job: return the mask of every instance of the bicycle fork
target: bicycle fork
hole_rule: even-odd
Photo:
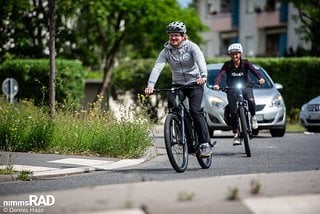
[[[184,116],[185,118],[185,113],[183,109],[181,109],[181,121],[182,135],[182,144],[185,144],[186,142],[186,138],[185,127]]]

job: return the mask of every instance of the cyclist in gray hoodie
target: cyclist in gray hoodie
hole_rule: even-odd
[[[148,85],[145,89],[145,94],[149,95],[153,93],[154,87],[166,63],[169,64],[172,74],[172,84],[176,86],[189,85],[191,86],[182,89],[184,96],[188,97],[190,112],[193,118],[195,124],[195,128],[199,139],[201,156],[206,157],[211,155],[211,148],[209,143],[210,139],[207,126],[201,107],[201,103],[205,84],[207,80],[207,69],[204,56],[198,45],[189,40],[186,31],[186,27],[184,23],[179,21],[173,21],[167,27],[167,32],[169,37],[169,41],[165,43],[163,48],[158,57],[152,70],[148,81]]]

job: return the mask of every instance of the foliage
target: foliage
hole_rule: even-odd
[[[0,148],[7,150],[14,151],[30,151],[43,149],[48,146],[52,139],[53,130],[54,126],[47,114],[45,109],[40,109],[32,105],[32,102],[24,101],[19,104],[11,104],[7,102],[2,98],[0,101]]]
[[[231,201],[235,200],[238,200],[239,198],[239,189],[236,187],[229,187],[228,190],[226,198],[228,200],[233,200]]]
[[[315,86],[320,85],[320,80],[318,77],[318,69],[320,66],[320,58],[308,57],[301,57],[297,58],[249,58],[250,62],[260,65],[264,68],[274,81],[283,85],[283,89],[281,91],[285,101],[288,114],[293,109],[301,107],[305,102],[318,95],[319,91]],[[155,60],[149,59],[147,60],[133,60],[121,62],[119,66],[115,67],[116,71],[112,77],[112,93],[115,97],[120,94],[122,94],[126,91],[130,91],[134,95],[139,93],[143,93],[143,91],[146,86],[149,74]],[[168,67],[164,69],[158,81],[156,87],[168,87],[171,83],[171,73]],[[215,58],[213,59],[208,59],[206,63],[223,63],[230,58]],[[151,108],[155,111],[161,102],[152,105]],[[162,97],[163,101],[167,97]]]
[[[19,173],[17,177],[17,180],[24,181],[29,181],[31,180],[31,176],[32,172],[30,171],[23,171],[19,172]]]
[[[16,79],[19,85],[19,92],[17,97],[21,99],[25,98],[34,100],[37,105],[39,105],[47,103],[49,92],[49,59],[15,59],[13,60],[7,60],[1,64],[0,71],[0,79],[1,83],[5,78],[11,77]],[[86,72],[79,61],[71,60],[56,60],[56,96],[58,103],[80,103],[83,96],[85,76]]]
[[[319,29],[320,23],[320,0],[308,0],[304,1],[296,0],[287,0],[285,1],[290,2],[294,4],[294,5],[298,10],[298,16],[292,18],[299,19],[302,23],[302,25],[297,29],[296,29],[298,33],[302,35],[305,40],[311,42],[311,52],[312,56],[319,56],[320,54],[320,41],[319,43],[320,33]]]
[[[104,0],[81,0],[77,1],[67,0],[56,0],[56,25],[57,33],[56,47],[58,56],[63,57],[80,59],[83,63],[96,69],[101,69],[103,61],[115,53],[121,53],[122,56],[139,57],[155,57],[162,45],[167,40],[165,29],[168,23],[174,20],[182,20],[187,24],[189,36],[196,42],[201,42],[200,32],[206,29],[199,19],[196,11],[192,8],[181,8],[176,0],[120,0],[116,1]],[[0,24],[0,59],[6,52],[16,57],[41,58],[45,57],[46,49],[48,46],[48,20],[49,14],[48,1],[10,0],[6,0],[0,2],[0,16],[2,21]]]
[[[315,96],[319,95],[319,90],[314,86],[320,85],[319,73],[320,61],[319,57],[294,57],[290,58],[249,58],[250,62],[259,65],[263,67],[271,77],[275,83],[279,83],[283,85],[283,89],[280,90],[285,102],[288,112],[295,108],[299,108],[305,103]],[[213,63],[217,62],[221,63],[230,59],[226,58],[209,59],[208,62]]]
[[[119,118],[117,118],[110,112],[108,112],[101,108],[99,102],[94,104],[92,108],[73,113],[69,112],[64,113],[60,112],[55,121],[56,128],[53,141],[49,149],[51,152],[85,154],[94,152],[100,155],[107,155],[113,157],[124,157],[129,158],[142,156],[148,146],[150,146],[150,142],[149,135],[150,125],[147,120],[143,120],[142,115],[129,115],[134,113],[130,110],[127,112],[123,111],[123,115]],[[65,134],[67,131],[68,135]]]
[[[144,111],[133,108],[122,110],[122,114],[117,117],[113,114],[101,108],[101,103],[93,103],[87,110],[75,111],[71,108],[59,109],[55,118],[50,118],[47,109],[34,106],[31,102],[24,101],[11,104],[1,99],[0,104],[0,148],[12,151],[35,151],[74,154],[87,154],[102,155],[121,158],[134,158],[142,156],[151,144],[150,133],[152,127],[146,119]]]
[[[112,69],[117,58],[122,58],[155,57],[163,46],[163,43],[167,40],[167,36],[165,32],[165,27],[173,20],[182,20],[188,25],[188,32],[195,42],[201,42],[200,31],[205,31],[206,27],[201,22],[195,10],[191,8],[181,8],[176,0],[119,0],[115,1],[105,0],[82,0],[74,1],[57,0],[56,6],[57,10],[56,15],[56,27],[57,31],[56,48],[58,56],[70,59],[80,59],[84,65],[93,70],[104,70],[103,82],[99,90],[98,94],[103,96],[109,85]],[[1,6],[0,13],[5,13],[4,20],[0,26],[0,34],[3,32],[9,34],[8,39],[6,35],[1,35],[5,40],[0,47],[0,62],[3,61],[2,57],[9,57],[24,56],[30,58],[42,58],[47,51],[48,43],[48,30],[47,25],[49,10],[48,12],[47,1],[34,1],[22,0],[18,2],[25,6],[15,7],[18,3],[14,1],[7,0]],[[18,33],[23,31],[27,36]]]
[[[146,59],[144,60],[131,60],[121,61],[118,66],[114,68],[114,72],[111,78],[111,85],[112,85],[111,89],[113,98],[117,99],[117,95],[123,95],[125,92],[130,91],[135,99],[135,95],[143,93],[145,87],[147,83],[151,69],[156,59]],[[157,83],[157,87],[167,87],[171,85],[171,74],[170,70],[167,65],[162,72]]]

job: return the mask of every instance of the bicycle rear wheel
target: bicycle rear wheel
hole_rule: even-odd
[[[183,141],[181,122],[181,120],[179,116],[174,114],[168,114],[165,121],[164,128],[164,135],[167,154],[170,162],[175,171],[179,173],[185,171],[187,167],[188,163],[188,150],[187,143]]]
[[[239,111],[240,117],[240,121],[241,125],[242,135],[244,142],[245,150],[247,157],[251,157],[251,152],[249,144],[249,138],[247,130],[247,122],[244,108],[242,107],[240,107]]]

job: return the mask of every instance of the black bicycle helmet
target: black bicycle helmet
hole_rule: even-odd
[[[187,31],[186,26],[183,22],[179,21],[173,21],[175,22],[171,22],[167,27],[167,32],[169,33],[173,32],[178,33],[186,33]]]

